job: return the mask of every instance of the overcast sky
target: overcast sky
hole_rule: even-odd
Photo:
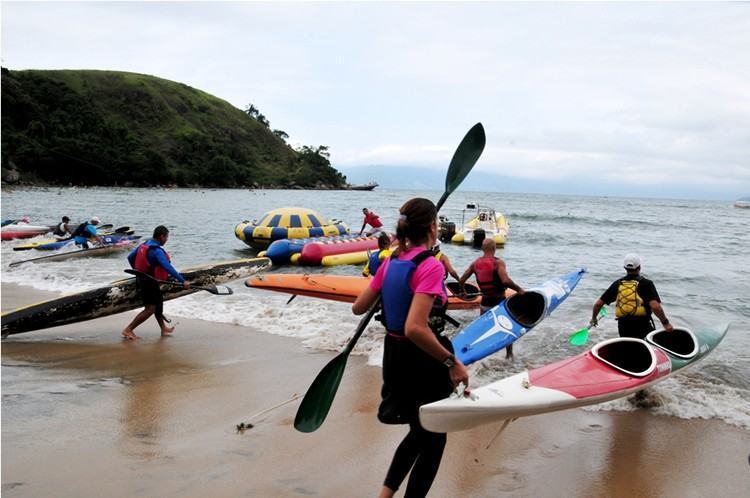
[[[503,191],[502,176],[530,192],[541,179],[563,193],[636,195],[657,190],[667,197],[733,199],[750,193],[750,3],[324,3],[198,2],[134,3],[2,2],[2,65],[11,69],[106,69],[145,73],[181,82],[211,93],[242,109],[251,102],[271,121],[271,127],[287,131],[293,143],[330,146],[332,164],[345,172],[376,165],[423,167],[442,175],[459,141],[473,124],[481,120],[487,132],[487,147],[475,170],[502,175],[486,189]]]

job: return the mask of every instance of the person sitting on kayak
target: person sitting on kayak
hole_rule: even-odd
[[[67,215],[62,217],[62,222],[56,226],[55,230],[53,231],[53,235],[60,237],[65,237],[71,234],[73,232],[69,226],[70,219]]]
[[[465,293],[464,284],[472,274],[476,275],[476,280],[482,294],[482,299],[480,305],[480,316],[502,302],[505,298],[505,292],[508,287],[520,294],[524,294],[524,289],[515,283],[508,275],[505,262],[499,258],[495,257],[496,243],[493,238],[485,238],[482,244],[483,255],[475,260],[467,269],[459,280],[461,290]],[[513,358],[512,344],[506,347],[506,359]]]
[[[378,244],[379,250],[369,254],[367,263],[362,273],[362,275],[366,277],[375,275],[383,260],[391,255],[391,238],[386,232],[381,232],[378,238]]]
[[[102,238],[98,235],[96,226],[101,223],[98,217],[94,216],[87,222],[81,224],[74,230],[72,234],[75,244],[81,246],[86,249],[90,248],[89,242],[94,242],[101,244]]]
[[[383,225],[378,215],[373,212],[368,210],[368,208],[363,208],[362,210],[364,214],[364,219],[362,227],[358,235],[362,235],[366,226],[369,224],[372,228],[372,230],[370,230],[365,234],[368,236],[377,234],[381,232]]]
[[[655,330],[652,314],[656,315],[660,320],[665,330],[672,331],[673,327],[667,318],[661,304],[660,298],[653,282],[640,275],[641,267],[641,259],[639,255],[631,253],[625,256],[623,265],[626,272],[625,276],[614,281],[594,304],[593,309],[593,316],[590,323],[592,327],[598,325],[597,316],[603,306],[616,301],[616,318],[620,337],[631,337],[644,339],[649,332]]]
[[[132,268],[148,275],[154,278],[136,276],[136,284],[144,304],[144,308],[122,332],[123,337],[130,340],[134,340],[140,338],[134,332],[137,327],[152,315],[154,315],[161,329],[161,336],[168,336],[174,331],[174,327],[167,326],[163,314],[163,298],[159,284],[156,280],[166,280],[171,276],[183,285],[183,289],[189,289],[189,284],[179,272],[172,266],[169,254],[163,248],[168,239],[169,231],[165,226],[160,225],[154,229],[153,237],[135,248],[128,256],[128,260]]]
[[[384,345],[382,399],[378,412],[379,421],[388,424],[409,424],[409,431],[396,450],[380,492],[379,497],[392,497],[410,472],[405,496],[426,496],[438,471],[447,439],[446,434],[430,432],[422,427],[418,414],[420,406],[447,397],[460,382],[468,389],[469,375],[465,366],[454,355],[450,340],[440,334],[444,325],[444,313],[447,301],[443,278],[444,269],[429,250],[437,238],[437,209],[429,199],[415,198],[402,205],[396,234],[399,244],[398,248],[383,264],[367,288],[359,296],[351,308],[355,315],[366,313],[381,295],[384,321],[387,332]]]

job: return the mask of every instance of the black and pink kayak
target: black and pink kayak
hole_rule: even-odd
[[[468,429],[488,423],[600,403],[626,396],[658,382],[683,369],[696,363],[709,354],[722,340],[728,330],[728,324],[718,330],[706,329],[694,332],[686,328],[676,328],[671,333],[661,329],[651,332],[645,340],[630,338],[618,338],[602,341],[586,352],[564,360],[526,371],[473,390],[469,396],[455,395],[420,407],[420,421],[426,429],[436,432],[450,432]]]

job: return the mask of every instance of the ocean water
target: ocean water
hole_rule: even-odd
[[[582,266],[589,272],[562,306],[515,345],[516,359],[507,362],[502,353],[471,366],[472,384],[476,386],[579,353],[581,349],[568,345],[567,336],[588,323],[592,304],[613,280],[622,274],[622,256],[637,251],[643,259],[643,274],[655,281],[667,315],[674,324],[698,329],[732,322],[728,335],[715,352],[700,364],[653,387],[663,404],[652,412],[682,418],[715,418],[750,430],[750,258],[750,211],[733,208],[732,202],[466,192],[458,190],[440,212],[459,224],[467,201],[489,206],[506,215],[511,227],[507,244],[497,254],[505,260],[512,279],[527,288]],[[2,219],[30,215],[32,223],[53,224],[64,214],[81,221],[93,215],[117,226],[129,225],[146,238],[157,224],[166,224],[172,232],[167,247],[177,268],[254,255],[254,251],[234,237],[234,226],[243,220],[260,218],[267,210],[284,206],[303,206],[317,210],[325,217],[342,219],[356,232],[362,224],[361,207],[367,207],[378,213],[388,229],[394,227],[398,208],[409,197],[420,196],[437,200],[442,192],[379,190],[371,192],[342,191],[71,188],[5,190],[2,195]],[[256,327],[268,333],[296,337],[312,350],[341,350],[358,323],[347,304],[299,297],[286,306],[288,296],[249,289],[240,282],[234,282],[235,295],[220,297],[200,292],[164,305],[167,314]],[[41,255],[38,251],[12,251],[18,242],[2,242],[2,280],[45,290],[67,292],[93,288],[124,277],[125,255],[8,267],[8,263]],[[382,356],[382,327],[372,323],[353,352],[366,357],[371,364],[379,364]],[[459,274],[480,254],[470,247],[442,244]],[[271,271],[346,274],[358,274],[361,267],[309,268],[286,266]],[[591,332],[590,342],[617,336],[615,320],[606,320]],[[633,406],[624,399],[588,408],[592,410],[633,410]],[[476,311],[452,312],[455,319],[467,324],[476,317]]]

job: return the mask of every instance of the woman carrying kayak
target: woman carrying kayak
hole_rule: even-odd
[[[409,424],[410,430],[396,450],[379,496],[392,497],[411,470],[405,496],[426,496],[437,473],[447,439],[445,434],[429,432],[420,425],[418,412],[421,405],[447,397],[460,382],[468,388],[468,371],[454,355],[450,341],[439,334],[443,328],[447,297],[444,285],[444,268],[429,249],[437,239],[437,209],[429,199],[415,198],[406,202],[401,208],[396,234],[399,248],[384,262],[367,289],[357,298],[352,308],[355,314],[362,315],[376,302],[378,295],[382,295],[383,319],[387,332],[384,345],[382,400],[378,412],[379,421],[388,424]]]

